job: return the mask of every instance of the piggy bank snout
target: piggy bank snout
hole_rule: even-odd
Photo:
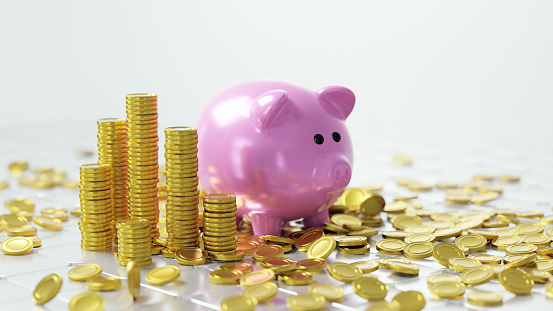
[[[330,178],[331,184],[335,186],[337,188],[342,188],[346,187],[349,183],[351,179],[351,167],[347,162],[343,161],[341,161],[334,166],[330,173]]]

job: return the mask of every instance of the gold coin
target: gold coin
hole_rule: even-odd
[[[520,271],[516,269],[507,269],[498,274],[498,278],[501,285],[507,290],[517,295],[525,295],[530,293],[534,285],[534,281],[524,272]]]
[[[518,225],[517,225],[515,229],[519,232],[520,235],[531,234],[538,233],[542,233],[544,229],[542,225],[538,223],[523,223]]]
[[[33,218],[33,222],[38,225],[44,228],[58,231],[62,229],[62,223],[59,219],[51,218],[43,216],[34,216]]]
[[[455,244],[459,247],[464,247],[468,248],[470,252],[477,252],[482,251],[486,248],[487,244],[487,240],[485,237],[477,235],[465,235],[459,237],[455,239]]]
[[[332,302],[339,302],[343,300],[344,294],[343,289],[337,286],[332,285],[328,284],[312,284],[308,286],[308,293],[315,295],[320,295],[324,297],[327,301]]]
[[[128,288],[130,295],[134,298],[132,299],[137,299],[140,295],[140,271],[139,266],[137,261],[129,261],[127,264],[127,276]]]
[[[362,255],[368,253],[370,250],[370,245],[368,244],[363,246],[343,247],[339,247],[338,249],[339,253],[343,254],[356,255]]]
[[[432,233],[411,233],[413,234],[408,234],[404,239],[404,241],[408,244],[420,242],[428,242],[432,243],[436,240],[436,236]]]
[[[520,237],[516,236],[501,236],[496,239],[492,241],[492,243],[496,248],[501,249],[505,249],[506,246],[518,243],[520,243],[521,239]]]
[[[30,213],[34,212],[35,208],[35,206],[34,202],[28,199],[20,198],[16,198],[18,199],[8,200],[4,202],[5,206],[13,213],[25,212]]]
[[[161,286],[172,282],[178,279],[180,275],[180,270],[175,266],[169,265],[163,267],[157,268],[151,271],[146,274],[145,279],[149,284],[154,285]]]
[[[439,243],[434,245],[433,252],[433,256],[436,261],[437,262],[446,267],[450,266],[449,265],[449,259],[452,257],[463,257],[465,256],[462,250],[461,250],[456,246],[451,244],[445,243]]]
[[[253,271],[253,267],[251,264],[245,263],[226,263],[228,264],[224,264],[219,267],[220,270],[236,270],[240,271],[244,274],[246,274],[252,271]]]
[[[392,220],[392,222],[393,226],[397,229],[402,230],[408,227],[420,225],[422,225],[422,220],[421,218],[417,216],[405,215],[400,215],[396,217]]]
[[[385,301],[381,301],[373,304],[368,308],[364,311],[398,311],[402,310],[401,306],[398,302],[394,301],[390,302]]]
[[[36,227],[30,226],[24,225],[26,226],[16,227],[11,227],[6,229],[8,235],[11,236],[31,236],[37,233],[37,229]]]
[[[69,304],[69,311],[81,311],[85,310],[90,311],[100,311],[104,310],[105,306],[105,302],[103,298],[100,294],[93,292],[87,292],[76,295],[72,298]]]
[[[32,298],[35,303],[41,305],[45,304],[56,296],[61,288],[63,281],[59,274],[54,273],[47,276],[40,281],[35,288],[33,294]]]
[[[289,285],[304,285],[311,284],[313,281],[313,275],[309,272],[287,272],[278,276],[278,281],[281,283]]]
[[[434,233],[437,239],[442,239],[440,240],[447,239],[453,237],[457,237],[461,235],[462,233],[462,229],[454,226],[449,228],[437,229]]]
[[[323,296],[319,295],[309,294],[299,294],[294,296],[290,296],[287,300],[287,307],[293,310],[298,311],[312,311],[323,310],[326,304],[326,300]]]
[[[366,228],[368,229],[363,229],[361,230],[348,232],[347,234],[351,236],[360,236],[369,237],[378,234],[378,229],[374,228]]]
[[[275,272],[269,269],[260,269],[262,270],[258,270],[254,271],[242,276],[239,281],[241,286],[249,286],[266,282],[269,282],[275,279]]]
[[[241,271],[235,270],[215,270],[211,272],[210,271],[209,278],[212,283],[221,284],[238,284],[243,274]]]
[[[536,245],[530,244],[520,243],[516,243],[518,244],[513,244],[505,246],[505,250],[507,254],[525,254],[532,253],[536,252],[538,248]]]
[[[68,276],[70,280],[76,281],[83,282],[101,275],[102,271],[102,267],[96,264],[86,264],[84,265],[78,266],[72,269],[68,272]]]
[[[432,233],[437,229],[429,225],[412,225],[414,226],[405,227],[404,230],[405,232],[414,233]]]
[[[186,265],[200,265],[205,263],[207,259],[208,255],[206,251],[199,248],[193,247],[186,247],[178,249],[175,253],[175,258],[178,263]]]
[[[483,264],[497,264],[501,263],[501,257],[495,255],[489,254],[473,254],[475,255],[470,255],[469,258],[471,258],[475,259],[479,261]]]
[[[29,238],[23,237],[12,237],[14,238],[9,238],[5,240],[1,243],[0,247],[3,253],[7,255],[24,255],[28,253],[32,250],[33,246],[33,242]]]
[[[42,239],[39,238],[34,236],[30,236],[32,237],[27,237],[32,241],[33,245],[33,248],[36,248],[41,246],[42,244]]]
[[[338,246],[363,246],[367,244],[367,239],[366,237],[358,236],[335,236],[333,237]]]
[[[256,307],[258,303],[257,299],[253,297],[245,296],[235,296],[224,299],[221,303],[221,311],[253,311]]]
[[[12,214],[7,214],[0,216],[0,225],[4,227],[5,228],[15,227],[19,227],[23,226],[27,224],[27,220],[25,217]]]
[[[404,255],[409,258],[416,259],[422,259],[427,258],[432,256],[434,244],[427,242],[415,242],[410,244],[409,244],[404,247]]]
[[[399,257],[384,257],[378,259],[378,263],[380,268],[389,269],[388,264],[390,262],[394,262],[411,263],[411,260],[407,258]]]
[[[481,193],[477,195],[472,196],[471,200],[472,202],[473,203],[477,205],[482,205],[488,202],[495,200],[499,197],[499,193],[495,192],[488,192],[484,193]]]
[[[546,296],[549,298],[553,298],[553,278],[550,278],[549,282],[546,283],[545,288],[546,292]]]
[[[351,263],[351,265],[355,266],[361,270],[363,274],[369,273],[377,270],[379,266],[377,262],[368,260],[366,261],[360,261]]]
[[[389,254],[402,254],[404,248],[407,244],[404,242],[400,240],[392,239],[382,239],[376,243],[376,249],[382,253]]]
[[[448,261],[448,264],[449,268],[459,272],[462,272],[468,269],[479,267],[483,264],[482,263],[476,259],[464,257],[450,257]]]
[[[277,245],[262,245],[252,251],[252,258],[257,261],[262,261],[266,259],[273,258],[279,258],[283,255],[284,251],[283,251],[282,247],[281,247]]]
[[[334,238],[330,237],[321,237],[311,244],[307,251],[306,257],[309,259],[319,258],[320,259],[324,259],[328,257],[334,250],[336,246],[336,242]]]
[[[296,248],[301,251],[304,250],[306,251],[309,246],[318,239],[325,235],[324,234],[323,231],[319,229],[314,229],[316,230],[310,230],[305,233],[296,240],[295,243]]]
[[[431,293],[436,296],[440,298],[449,299],[454,299],[458,297],[464,295],[466,287],[464,283],[438,283],[430,287]]]
[[[501,293],[485,291],[474,291],[468,294],[468,302],[474,305],[483,306],[493,306],[502,305],[502,297]]]
[[[386,203],[384,199],[381,195],[374,193],[370,193],[362,198],[359,204],[359,208],[362,214],[370,216],[374,216],[379,215],[382,211]],[[355,206],[357,205],[352,205]]]
[[[120,288],[121,284],[121,279],[119,279],[115,277],[104,277],[98,276],[98,277],[88,280],[87,283],[89,290],[96,291],[107,291],[116,290]]]
[[[426,300],[424,295],[417,291],[407,291],[397,294],[391,301],[399,303],[402,311],[418,311],[424,308],[426,304]]]
[[[337,262],[329,265],[328,268],[328,273],[335,279],[343,282],[350,283],[362,277],[362,271],[357,267],[350,264]]]
[[[462,274],[461,278],[464,283],[470,286],[475,286],[483,284],[488,282],[495,277],[495,273],[493,269],[487,266],[479,266],[481,267],[472,268],[465,270]]]
[[[521,267],[517,268],[517,269],[526,273],[527,273],[534,282],[542,283],[546,283],[549,279],[551,277],[551,273],[545,271],[541,271],[537,269],[528,267]]]
[[[384,208],[383,209],[384,212],[393,213],[397,213],[402,212],[408,208],[409,206],[406,202],[402,201],[398,201],[394,202],[385,204]]]
[[[522,236],[522,240],[524,243],[533,244],[539,247],[544,247],[548,246],[551,242],[551,237],[547,235],[543,234],[528,234]]]
[[[357,188],[349,188],[351,189],[346,189],[339,199],[339,203],[344,206],[348,207],[348,209],[354,211],[358,209],[361,203],[362,203],[365,196],[365,192],[363,189]]]
[[[346,224],[358,225],[362,225],[362,220],[352,215],[346,214],[336,214],[331,217],[331,221],[335,224],[339,226],[343,226]]]
[[[390,261],[387,264],[389,268],[397,272],[403,273],[405,274],[418,275],[420,270],[419,267],[413,264],[407,263]]]
[[[284,272],[293,270],[297,267],[296,266],[295,262],[287,258],[268,258],[270,259],[266,259],[261,262],[261,267],[267,269],[271,269],[276,272]],[[292,285],[294,284],[289,284]]]
[[[553,272],[553,259],[539,259],[535,261],[534,260],[533,267],[541,271],[550,272],[550,273]]]
[[[275,297],[278,291],[278,286],[273,282],[265,282],[260,284],[256,284],[248,287],[244,290],[242,294],[243,296],[255,298],[259,303],[264,303],[271,300]]]
[[[385,298],[389,289],[387,285],[378,280],[374,278],[360,278],[353,281],[353,288],[355,293],[361,297],[370,300],[379,300]]]
[[[299,261],[296,263],[296,267],[298,270],[305,271],[313,272],[320,271],[326,268],[327,266],[327,262],[325,259],[319,258],[315,258],[311,259],[307,259]]]
[[[432,275],[427,278],[427,283],[429,287],[435,284],[440,283],[444,283],[453,282],[453,283],[462,281],[462,279],[459,275],[449,274],[444,273],[442,274],[438,274]]]

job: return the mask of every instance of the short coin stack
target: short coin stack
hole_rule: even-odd
[[[117,257],[120,265],[125,266],[131,261],[135,261],[140,265],[147,265],[152,263],[151,254],[151,241],[149,220],[137,218],[129,218],[127,219],[116,221],[118,241],[118,252]]]
[[[212,255],[220,253],[236,253],[236,242],[235,238],[236,230],[236,196],[228,194],[208,194],[203,197],[204,215],[204,225],[203,240],[205,250]]]
[[[198,209],[199,197],[197,172],[198,168],[197,147],[198,137],[196,129],[192,127],[171,127],[165,129],[166,187],[167,200],[166,211],[167,246],[171,252],[184,247],[197,247],[199,234],[198,223],[199,210]]]
[[[126,130],[126,124],[125,119],[117,118],[107,118],[97,120],[98,130],[98,158],[99,164],[110,164],[112,168],[112,193],[113,219],[112,226],[115,230],[115,221],[122,219],[127,218],[128,214],[127,207],[126,184],[127,180],[127,163]]]
[[[158,125],[157,102],[157,95],[151,94],[130,94],[126,96],[126,108],[127,118],[126,122],[127,132],[127,159],[128,173],[127,192],[130,217],[148,219],[151,227],[151,238],[159,237],[159,230],[157,226],[159,218],[158,193]]]
[[[79,226],[82,235],[81,244],[81,248],[85,250],[96,251],[108,250],[112,248],[113,234],[113,229],[111,224],[113,219],[113,211],[111,193],[112,170],[110,165],[106,164],[85,164],[80,167],[80,178],[79,193],[81,209],[81,219]]]

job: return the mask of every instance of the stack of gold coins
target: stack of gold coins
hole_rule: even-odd
[[[135,261],[140,265],[146,265],[151,264],[151,238],[149,221],[145,219],[135,218],[128,218],[116,222],[117,229],[118,243],[117,257],[120,265],[125,266],[131,261]]]
[[[236,196],[228,194],[208,194],[203,197],[204,215],[204,224],[203,241],[205,250],[213,256],[222,253],[227,253],[231,254],[236,252],[236,242],[235,238],[236,230]]]
[[[127,190],[129,213],[131,217],[148,219],[151,229],[151,238],[159,237],[159,230],[157,226],[159,218],[158,193],[158,125],[157,102],[157,95],[151,94],[130,94],[126,96],[126,108],[127,118],[126,122],[127,134],[127,164],[128,168],[127,179]]]
[[[80,167],[80,182],[79,189],[80,191],[81,219],[79,226],[82,235],[81,248],[85,250],[95,251],[99,251],[111,249],[113,240],[113,229],[111,225],[113,217],[113,211],[111,195],[112,170],[110,164],[85,164]]]
[[[197,146],[198,138],[196,128],[190,127],[171,127],[165,129],[166,189],[167,202],[166,207],[166,216],[167,246],[171,252],[184,247],[197,247],[199,234],[198,223],[199,212],[198,207],[199,200],[198,181],[197,173],[198,169]]]
[[[126,123],[125,119],[117,118],[106,118],[97,120],[98,130],[98,160],[100,164],[110,164],[112,168],[112,194],[113,216],[114,220],[111,225],[115,230],[115,221],[122,219],[127,218],[128,214],[127,207],[126,184],[127,180],[127,163],[126,130]]]

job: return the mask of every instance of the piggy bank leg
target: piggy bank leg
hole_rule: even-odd
[[[306,228],[321,227],[323,227],[325,222],[329,222],[329,220],[328,209],[325,209],[325,210],[305,219],[304,217],[303,223]]]
[[[283,223],[282,219],[275,218],[264,214],[254,214],[249,214],[251,221],[254,235],[269,235],[280,236],[282,224]]]

